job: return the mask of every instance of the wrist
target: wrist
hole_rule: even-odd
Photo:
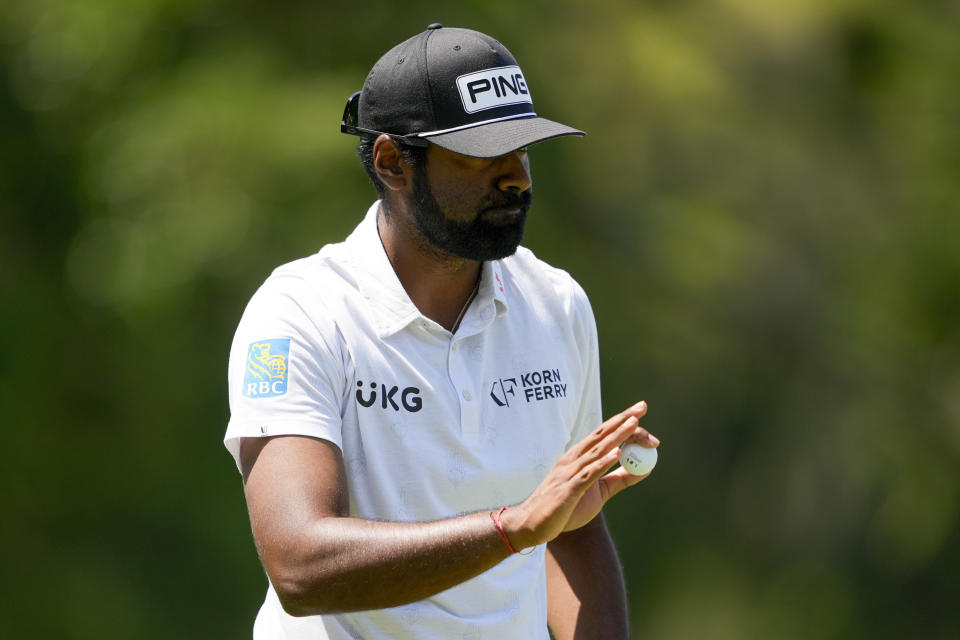
[[[534,539],[533,531],[526,526],[526,520],[521,506],[516,506],[505,507],[494,512],[498,516],[496,519],[499,523],[499,530],[506,539],[504,544],[515,553],[522,553],[527,549],[535,546],[539,543]]]

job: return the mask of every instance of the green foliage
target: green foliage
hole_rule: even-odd
[[[652,407],[646,425],[664,441],[658,470],[646,483],[610,504],[608,516],[624,560],[638,638],[952,638],[960,634],[954,591],[960,580],[960,100],[960,12],[953,3],[720,0],[700,2],[461,2],[439,11],[424,2],[330,6],[292,2],[12,0],[0,6],[0,416],[6,442],[0,539],[5,549],[4,630],[9,637],[132,638],[247,637],[265,585],[250,538],[238,475],[220,442],[228,415],[224,369],[233,328],[248,297],[272,268],[346,236],[375,196],[354,155],[355,140],[337,132],[343,103],[383,51],[434,21],[484,30],[508,44],[523,66],[540,113],[587,130],[587,139],[550,142],[531,152],[537,195],[526,242],[541,257],[570,271],[591,295],[600,328],[605,406],[609,412],[642,398]]]

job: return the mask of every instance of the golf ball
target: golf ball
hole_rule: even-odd
[[[658,458],[658,453],[656,448],[647,448],[635,443],[627,443],[621,447],[619,455],[619,460],[622,466],[632,475],[644,475],[650,473],[656,465]]]

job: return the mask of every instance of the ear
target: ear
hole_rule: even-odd
[[[387,188],[399,192],[412,183],[411,167],[404,159],[396,142],[389,135],[380,135],[374,143],[373,156],[374,168],[379,178]]]

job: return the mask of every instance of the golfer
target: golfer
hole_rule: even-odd
[[[647,410],[643,401],[602,421],[596,325],[585,291],[565,272],[542,262],[520,245],[533,191],[527,147],[546,139],[583,133],[536,115],[531,85],[513,56],[497,40],[476,31],[433,25],[384,54],[346,105],[341,130],[360,137],[359,156],[379,195],[347,239],[275,270],[250,300],[234,337],[229,366],[230,420],[224,440],[242,475],[254,540],[270,584],[253,628],[255,640],[400,640],[549,639],[548,626],[558,640],[627,638],[628,620],[621,567],[601,512],[606,500],[643,479],[615,466],[619,446],[628,441],[655,448],[660,442],[637,424]]]

